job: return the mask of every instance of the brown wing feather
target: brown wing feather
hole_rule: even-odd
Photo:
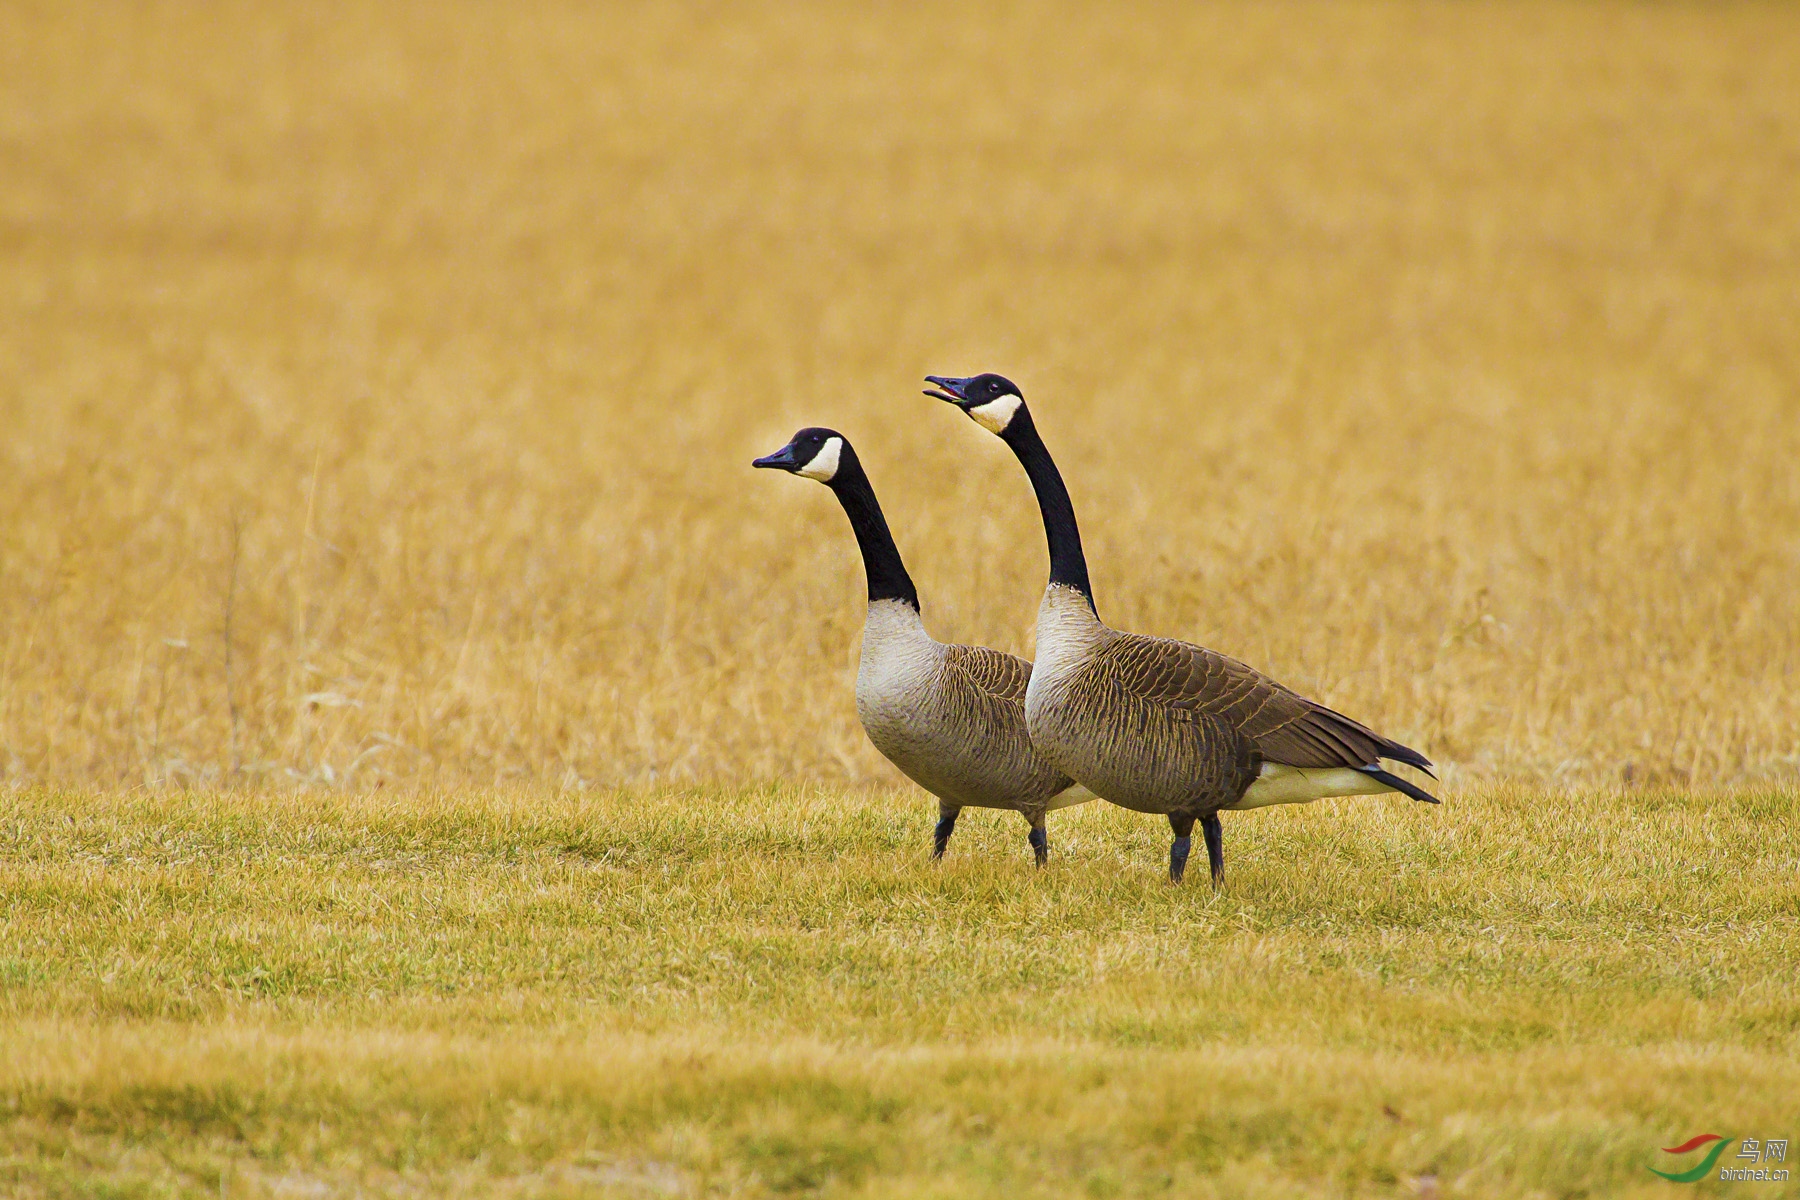
[[[1172,713],[1221,719],[1251,741],[1263,760],[1290,766],[1314,768],[1372,766],[1385,757],[1422,767],[1430,766],[1421,755],[1320,704],[1303,697],[1238,660],[1207,649],[1170,639],[1125,635],[1102,651],[1112,661],[1113,677],[1129,692]]]
[[[981,646],[949,645],[946,649],[946,661],[967,675],[973,683],[983,691],[999,699],[1023,703],[1030,677],[1031,663],[1009,654]]]

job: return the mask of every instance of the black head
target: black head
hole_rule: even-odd
[[[753,467],[780,469],[828,484],[836,477],[844,459],[853,457],[853,452],[844,436],[831,428],[809,427],[798,431],[783,448],[769,455],[753,460]]]
[[[928,376],[927,381],[939,386],[923,393],[956,405],[975,421],[991,432],[1003,436],[1024,408],[1022,394],[1017,386],[999,374],[986,373],[966,378]]]

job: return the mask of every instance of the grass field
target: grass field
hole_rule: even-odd
[[[768,789],[519,798],[25,794],[3,827],[7,897],[0,1179],[21,1195],[611,1194],[1094,1195],[1656,1195],[1671,1186],[1645,1172],[1656,1150],[1698,1132],[1785,1137],[1800,1083],[1793,797],[1563,796],[1540,818],[1541,795],[1501,789],[1462,793],[1443,814],[1400,803],[1267,812],[1229,823],[1234,879],[1224,895],[1162,882],[1163,833],[1124,811],[1086,807],[1056,820],[1057,861],[1035,874],[1014,821],[974,818],[941,868],[928,864],[919,804],[890,796]]]
[[[12,4],[0,28],[0,1193],[64,1196],[825,1192],[864,1195],[1652,1194],[1654,1148],[1701,1131],[1780,1138],[1797,1132],[1800,714],[1800,10],[1777,4],[790,5]],[[1027,871],[1020,823],[972,817],[941,870],[923,861],[932,807],[867,746],[850,702],[862,583],[843,519],[821,490],[748,469],[803,423],[839,426],[860,448],[939,635],[1027,653],[1045,558],[1026,483],[1001,446],[917,390],[922,375],[991,369],[1021,382],[1080,508],[1102,614],[1121,627],[1201,640],[1377,726],[1443,764],[1444,807],[1356,802],[1232,821],[1228,891],[1166,888],[1154,823],[1096,806],[1052,818],[1052,869]]]

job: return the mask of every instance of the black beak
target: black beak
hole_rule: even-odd
[[[797,457],[793,443],[789,443],[776,452],[753,460],[752,467],[779,469],[795,472],[802,464]]]
[[[954,377],[926,376],[927,381],[939,386],[932,389],[927,389],[922,393],[960,406],[966,399],[966,387],[973,377],[958,378]]]

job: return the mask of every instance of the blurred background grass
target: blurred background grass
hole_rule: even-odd
[[[842,784],[894,780],[856,728],[849,690],[861,604],[853,543],[825,493],[747,469],[801,423],[834,424],[860,446],[940,636],[1027,652],[1044,555],[1026,484],[1001,448],[916,391],[922,373],[999,369],[1021,382],[1073,486],[1108,618],[1232,652],[1469,774],[1556,783],[1792,780],[1800,770],[1800,482],[1800,73],[1800,13],[1779,5],[668,6],[548,4],[11,5],[0,42],[0,779],[90,785],[186,782],[598,783],[797,777]]]

